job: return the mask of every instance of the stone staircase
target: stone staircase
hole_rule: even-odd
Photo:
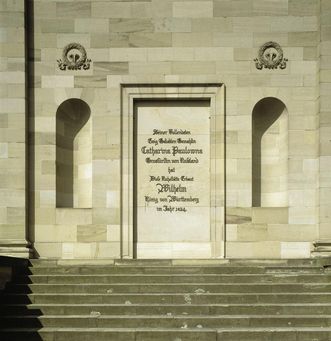
[[[313,243],[314,249],[312,252],[312,256],[313,258],[316,257],[320,258],[321,257],[331,257],[331,240],[318,240]]]
[[[188,341],[248,341],[331,341],[331,275],[326,260],[307,260],[258,261],[222,260],[198,261],[171,260],[147,261],[143,260],[98,262],[42,260],[31,260],[28,267],[21,266],[16,269],[14,277],[0,297],[0,341],[36,340],[53,341]]]

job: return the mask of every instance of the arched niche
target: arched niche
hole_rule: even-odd
[[[56,114],[56,206],[70,208],[89,208],[92,204],[92,147],[90,109],[87,103],[79,99],[74,98],[64,101],[59,107]]]
[[[252,118],[252,207],[284,207],[288,206],[288,195],[287,191],[288,187],[288,118],[287,109],[284,103],[279,99],[272,97],[267,97],[257,102],[253,109]]]

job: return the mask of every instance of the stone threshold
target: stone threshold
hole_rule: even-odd
[[[255,266],[326,266],[331,265],[331,257],[329,258],[316,258],[294,259],[48,259],[50,258],[29,259],[32,265],[38,265],[49,266],[53,265],[74,266],[86,265],[97,266],[108,265],[117,266],[212,266],[216,265],[241,266],[246,266],[250,265]]]

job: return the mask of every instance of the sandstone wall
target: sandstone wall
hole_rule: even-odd
[[[26,142],[26,101],[25,24],[25,14],[24,1],[7,0],[0,3],[0,254],[27,256],[28,252],[26,245]]]
[[[330,226],[331,218],[331,201],[330,197],[331,191],[331,178],[330,174],[331,156],[330,140],[331,126],[331,100],[330,98],[331,90],[331,1],[323,0],[321,2],[321,47],[320,52],[321,56],[320,69],[320,239],[331,239],[331,230]]]
[[[31,115],[31,132],[35,140],[33,166],[35,183],[30,194],[34,199],[35,208],[32,214],[30,234],[38,254],[43,257],[84,258],[120,257],[121,137],[121,84],[133,83],[141,84],[224,83],[226,88],[226,194],[226,251],[227,257],[269,258],[310,257],[311,242],[322,236],[328,236],[327,218],[328,196],[328,153],[326,148],[321,159],[321,168],[325,175],[325,190],[321,191],[321,232],[319,227],[319,129],[320,0],[229,0],[172,1],[168,0],[134,1],[69,1],[31,0],[28,15],[33,17],[33,33],[30,38],[34,45],[33,78],[34,82],[33,111]],[[79,98],[88,104],[91,110],[92,136],[92,175],[93,179],[92,208],[56,208],[56,112],[61,103],[70,98]],[[252,112],[257,102],[266,97],[275,97],[286,105],[288,124],[288,144],[287,205],[276,207],[252,207]],[[321,95],[322,148],[329,143],[327,137],[329,104],[328,85],[329,25],[322,14],[322,50]],[[89,70],[63,71],[58,68],[57,59],[62,58],[62,49],[71,42],[83,44],[92,63]],[[275,41],[281,46],[288,61],[285,69],[257,69],[254,61],[261,45],[269,41]],[[322,7],[329,7],[329,1],[322,1]],[[19,134],[25,130],[20,126]],[[18,109],[15,101],[15,114]]]

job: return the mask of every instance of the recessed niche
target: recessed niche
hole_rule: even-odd
[[[89,208],[92,204],[92,147],[90,109],[88,105],[83,101],[79,99],[69,99],[62,103],[59,107],[56,114],[56,206],[67,208]]]
[[[288,118],[286,106],[283,102],[276,98],[270,97],[261,100],[254,106],[252,117],[252,207],[284,207],[288,205],[287,185],[288,181],[287,177],[288,171]]]

